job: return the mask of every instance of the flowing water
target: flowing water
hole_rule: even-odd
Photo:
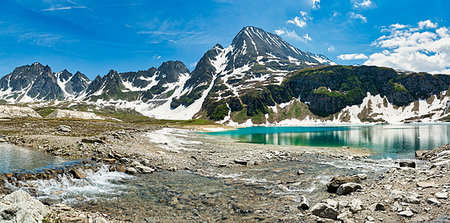
[[[321,147],[338,147],[347,146],[367,149],[374,153],[373,158],[412,158],[415,151],[423,149],[428,150],[446,144],[450,142],[450,124],[406,124],[404,125],[385,125],[363,126],[338,126],[308,127],[257,127],[241,128],[237,130],[207,133],[208,134],[230,137],[238,140],[242,142],[253,143],[283,145],[318,146]]]

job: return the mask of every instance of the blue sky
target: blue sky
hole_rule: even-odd
[[[450,73],[450,28],[449,19],[450,0],[300,0],[177,0],[169,1],[134,0],[0,0],[0,76],[10,73],[15,67],[37,61],[51,66],[55,72],[66,68],[73,73],[79,70],[92,78],[98,75],[105,75],[111,68],[121,72],[147,69],[168,60],[181,60],[191,69],[204,53],[217,43],[227,46],[242,27],[251,25],[279,35],[301,50],[324,54],[338,64],[370,64],[393,67],[404,70],[423,71],[438,73]]]

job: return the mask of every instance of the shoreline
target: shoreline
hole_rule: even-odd
[[[86,127],[88,121],[72,124],[72,131],[68,134],[59,134],[58,129],[59,123],[44,123],[43,127],[48,134],[18,136],[8,135],[7,139],[15,143],[52,154],[75,156],[82,154],[92,158],[94,163],[104,163],[110,166],[108,170],[123,172],[136,176],[138,181],[163,176],[176,181],[178,177],[186,177],[192,174],[199,177],[207,177],[198,180],[213,179],[221,188],[234,187],[239,188],[235,201],[228,206],[218,205],[219,209],[210,210],[212,219],[220,220],[216,214],[227,213],[227,219],[239,221],[255,221],[260,218],[269,221],[280,219],[314,222],[320,219],[326,222],[327,218],[319,217],[308,210],[298,209],[303,195],[311,202],[311,207],[324,202],[340,213],[347,213],[347,218],[357,221],[364,220],[368,213],[376,219],[393,213],[392,218],[404,221],[412,218],[399,216],[397,210],[391,210],[379,213],[370,208],[374,200],[383,200],[378,198],[371,200],[361,199],[369,195],[385,193],[383,180],[401,174],[411,172],[412,180],[421,178],[426,169],[432,165],[416,161],[419,169],[404,169],[398,167],[398,160],[379,161],[367,159],[370,154],[360,149],[288,146],[241,143],[220,137],[213,137],[196,133],[197,129],[184,126],[180,128],[167,128],[163,126],[150,126],[128,125],[120,123],[113,130],[106,132],[77,134],[78,126]],[[367,179],[360,181],[363,189],[346,196],[337,196],[323,191],[331,177],[353,173],[362,173],[367,170]],[[156,222],[179,219],[170,215],[171,211],[190,207],[190,200],[186,200],[182,195],[174,207],[170,199],[164,202],[162,207],[154,206],[158,212],[152,217]],[[90,206],[82,207],[59,208],[58,204],[53,204],[48,207],[53,210],[53,217],[70,217],[72,210],[82,214],[86,217],[99,215],[88,212]],[[130,218],[111,212],[113,207],[99,207],[94,209],[107,211],[100,214],[110,222],[121,222]],[[352,199],[359,199],[365,208],[349,214],[345,211],[351,208]],[[292,192],[305,187],[304,183],[316,187],[313,192],[296,193]],[[437,174],[436,185],[448,176],[448,164],[441,174]],[[449,199],[439,199],[441,205],[430,209],[444,211]],[[315,179],[315,173],[321,173],[320,168],[326,168],[326,179]],[[249,207],[244,198],[249,196],[255,203],[256,207]],[[412,217],[428,214],[422,210],[416,210]],[[197,221],[199,217],[178,213],[193,221]],[[413,191],[418,190],[400,182],[400,187]],[[261,201],[261,195],[253,194],[253,190],[270,196]],[[444,217],[435,212],[430,212],[432,218]],[[245,180],[252,177],[263,178],[254,182]],[[276,209],[265,214],[265,210],[271,205]],[[190,194],[198,199],[204,199],[201,194]],[[414,204],[405,203],[408,205],[398,204],[414,209]],[[204,211],[200,206],[200,216],[206,217]],[[222,199],[211,194],[210,200]],[[289,209],[288,213],[283,213],[282,206]],[[319,169],[313,171],[308,169],[314,166]],[[331,201],[326,199],[336,199],[338,205]],[[403,179],[393,178],[392,183]],[[84,173],[87,169],[79,168],[80,172]],[[71,147],[70,151],[65,150],[66,146]],[[15,127],[27,128],[20,124]],[[428,207],[428,203],[418,202]],[[143,210],[141,216],[149,210]],[[44,144],[48,146],[38,147]],[[382,195],[387,197],[392,195]]]

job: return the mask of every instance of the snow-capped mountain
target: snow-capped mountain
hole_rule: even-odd
[[[0,101],[11,103],[27,103],[47,101],[66,101],[72,104],[86,104],[98,107],[112,106],[118,108],[133,109],[147,116],[163,119],[181,119],[204,118],[232,125],[239,124],[295,123],[300,124],[320,122],[343,123],[347,122],[356,123],[374,122],[378,123],[393,122],[408,122],[421,120],[432,121],[450,121],[449,111],[450,103],[450,75],[433,75],[425,73],[399,72],[389,68],[360,66],[338,66],[323,55],[301,51],[288,43],[278,36],[255,27],[244,27],[226,48],[218,44],[204,54],[191,73],[181,61],[170,61],[162,63],[158,68],[153,67],[143,71],[120,73],[112,70],[104,76],[98,76],[92,81],[80,72],[73,74],[65,70],[55,74],[49,67],[37,63],[16,68],[13,72],[0,79]]]
[[[0,99],[10,102],[32,102],[46,100],[60,100],[74,98],[84,91],[90,82],[86,76],[79,72],[74,75],[65,70],[59,73],[53,73],[49,66],[44,66],[39,63],[36,63],[16,68],[12,73],[5,76],[0,79]]]

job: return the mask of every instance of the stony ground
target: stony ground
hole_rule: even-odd
[[[168,196],[161,200],[164,205],[156,207],[144,207],[141,212],[152,217],[144,218],[148,222],[176,222],[185,221],[192,222],[205,221],[240,222],[275,221],[298,222],[425,222],[450,216],[448,192],[450,185],[450,149],[448,145],[429,152],[418,152],[419,160],[415,160],[416,168],[402,167],[394,161],[385,166],[366,158],[369,154],[361,150],[346,148],[315,148],[292,146],[261,145],[240,143],[224,138],[196,134],[192,131],[169,128],[162,126],[96,121],[54,120],[12,120],[1,122],[0,133],[7,142],[61,156],[77,159],[86,158],[110,165],[110,169],[136,175],[150,177],[159,173],[177,176],[174,172],[187,173],[214,179],[225,185],[238,189],[235,195],[197,194]],[[50,219],[59,219],[63,222],[94,222],[98,219],[116,222],[144,220],[125,214],[115,213],[114,207],[86,206],[69,207],[65,205],[48,203],[52,212]],[[323,183],[315,183],[322,167],[328,182],[332,176],[345,178],[335,178],[335,188],[340,194],[326,192],[327,186]],[[314,181],[317,188],[314,192],[298,192],[299,188]],[[264,176],[264,181],[247,180],[248,176],[255,178]],[[367,170],[369,166],[384,166],[376,170]],[[323,167],[323,163],[334,163],[335,166]],[[74,172],[74,177],[83,178],[83,174]],[[122,208],[132,213],[133,207]],[[227,177],[239,174],[246,177]],[[313,170],[308,166],[316,166],[319,170]],[[183,129],[194,129],[199,127],[183,127]]]

